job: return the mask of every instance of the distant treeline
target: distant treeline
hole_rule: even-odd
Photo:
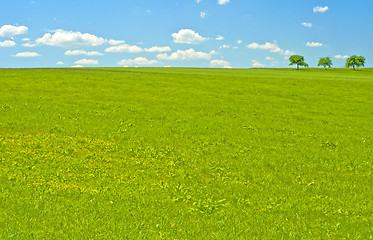
[[[354,71],[357,68],[365,66],[365,58],[366,57],[353,55],[354,56],[349,57],[346,61],[345,67],[348,68],[352,67]],[[305,61],[304,56],[298,55],[293,55],[289,57],[290,64],[288,65],[296,65],[298,70],[301,66],[305,67],[309,67],[309,66]],[[320,58],[317,66],[322,66],[326,69],[331,68],[333,64],[331,59],[329,58],[331,57],[324,57]]]

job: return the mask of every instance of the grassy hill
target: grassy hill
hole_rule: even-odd
[[[264,239],[373,239],[373,156],[373,68],[354,71],[346,69],[310,69],[298,71],[291,69],[209,69],[147,68],[85,68],[81,69],[0,69],[0,239]]]

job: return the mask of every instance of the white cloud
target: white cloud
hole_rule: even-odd
[[[125,41],[121,40],[115,40],[111,39],[107,41],[109,42],[108,43],[111,45],[117,45],[125,43]]]
[[[205,10],[204,12],[203,10],[200,14],[201,19],[202,18],[205,18],[206,14]]]
[[[237,40],[237,43],[240,44],[243,42],[241,40]]]
[[[17,45],[14,41],[10,40],[8,40],[1,42],[0,40],[0,47],[13,47]]]
[[[313,12],[315,13],[318,12],[323,13],[327,11],[329,9],[328,6],[322,7],[321,6],[317,6],[313,8]]]
[[[279,47],[276,43],[271,43],[267,42],[267,43],[261,45],[257,43],[252,43],[246,46],[249,48],[252,49],[272,50],[271,51],[275,52],[279,51],[280,48]]]
[[[189,49],[184,51],[180,50],[171,54],[172,55],[162,54],[158,54],[157,57],[158,59],[163,60],[169,60],[173,61],[178,60],[209,60],[211,59],[211,55],[207,53],[201,52],[197,52],[193,49]]]
[[[218,35],[216,39],[216,40],[220,40],[218,41],[223,40],[224,40],[224,37],[219,35]]]
[[[89,59],[80,59],[82,60],[78,60],[74,62],[75,64],[82,65],[97,65],[99,62],[97,60]]]
[[[302,22],[304,23],[301,23],[302,26],[310,28],[311,26],[312,28],[312,23]]]
[[[174,38],[174,42],[177,43],[196,44],[200,43],[207,40],[209,38],[204,38],[194,31],[190,29],[182,29],[177,33],[173,33],[172,36]]]
[[[278,53],[284,55],[291,55],[296,54],[292,51],[288,50],[282,50],[276,43],[272,43],[266,42],[266,43],[261,45],[257,43],[252,43],[248,45],[247,44],[247,48],[251,49],[255,49],[268,50],[271,52]]]
[[[158,61],[156,60],[149,60],[143,57],[137,57],[139,58],[131,59],[124,59],[118,62],[118,65],[126,66],[129,65],[150,65],[158,63]]]
[[[218,0],[218,4],[220,5],[224,5],[230,2],[230,0]]]
[[[164,47],[161,47],[156,46],[149,48],[145,48],[145,51],[148,52],[170,52],[171,50],[172,49],[168,46]]]
[[[75,56],[79,55],[96,56],[102,56],[103,54],[99,52],[95,51],[88,52],[84,50],[69,50],[65,52],[65,55]]]
[[[215,55],[220,54],[214,50],[212,50],[212,52],[211,50],[209,54],[211,55]]]
[[[14,56],[17,57],[37,57],[41,56],[41,55],[35,52],[20,52],[22,53],[18,53]]]
[[[64,62],[60,61],[55,64],[59,65],[64,65]]]
[[[228,61],[222,60],[212,60],[211,62],[210,60],[210,65],[213,66],[217,66],[215,67],[221,66],[226,68],[230,68],[230,63]]]
[[[347,55],[342,56],[344,55],[337,55],[335,56],[334,57],[334,58],[339,59],[346,59],[350,57]]]
[[[256,68],[262,68],[266,66],[267,65],[262,64],[258,61],[256,60],[252,60],[252,64],[253,62],[252,66]]]
[[[23,38],[22,41],[30,41],[30,38]]]
[[[103,45],[106,41],[106,40],[100,37],[87,33],[76,32],[61,30],[63,29],[60,29],[53,31],[51,35],[51,33],[47,33],[41,38],[36,39],[36,43],[52,46],[56,46],[68,48],[87,47],[91,47]]]
[[[274,60],[274,58],[268,56],[264,59],[269,60]]]
[[[137,53],[145,51],[142,48],[135,45],[121,44],[123,45],[113,46],[106,49],[105,48],[105,52],[120,52]]]
[[[295,52],[288,50],[286,50],[282,52],[282,54],[288,56],[296,54],[295,53]]]
[[[315,42],[308,42],[307,41],[306,46],[311,47],[321,47],[325,45],[323,43]]]
[[[83,68],[85,66],[79,65],[76,65],[72,66],[72,68]]]
[[[7,25],[3,25],[0,29],[0,36],[3,37],[14,37],[16,35],[26,34],[28,32],[28,28],[25,26],[17,26]]]
[[[200,0],[194,0],[198,3],[200,3],[202,1]]]
[[[222,49],[226,48],[230,48],[230,45],[223,45],[218,48],[221,49],[224,48]]]
[[[35,47],[39,45],[40,44],[32,43],[25,43],[21,45],[25,47],[31,47],[29,48],[34,47]]]

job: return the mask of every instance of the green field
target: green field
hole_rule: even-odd
[[[0,239],[373,239],[373,68],[354,71],[347,69],[310,69],[297,71],[292,69],[225,69],[131,68],[84,68],[80,69],[0,69]]]

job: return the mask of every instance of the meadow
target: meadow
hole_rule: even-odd
[[[194,69],[172,68],[93,68],[67,69],[0,69],[0,239],[373,239],[373,68],[354,71],[347,69],[309,69],[305,70],[283,69]]]

